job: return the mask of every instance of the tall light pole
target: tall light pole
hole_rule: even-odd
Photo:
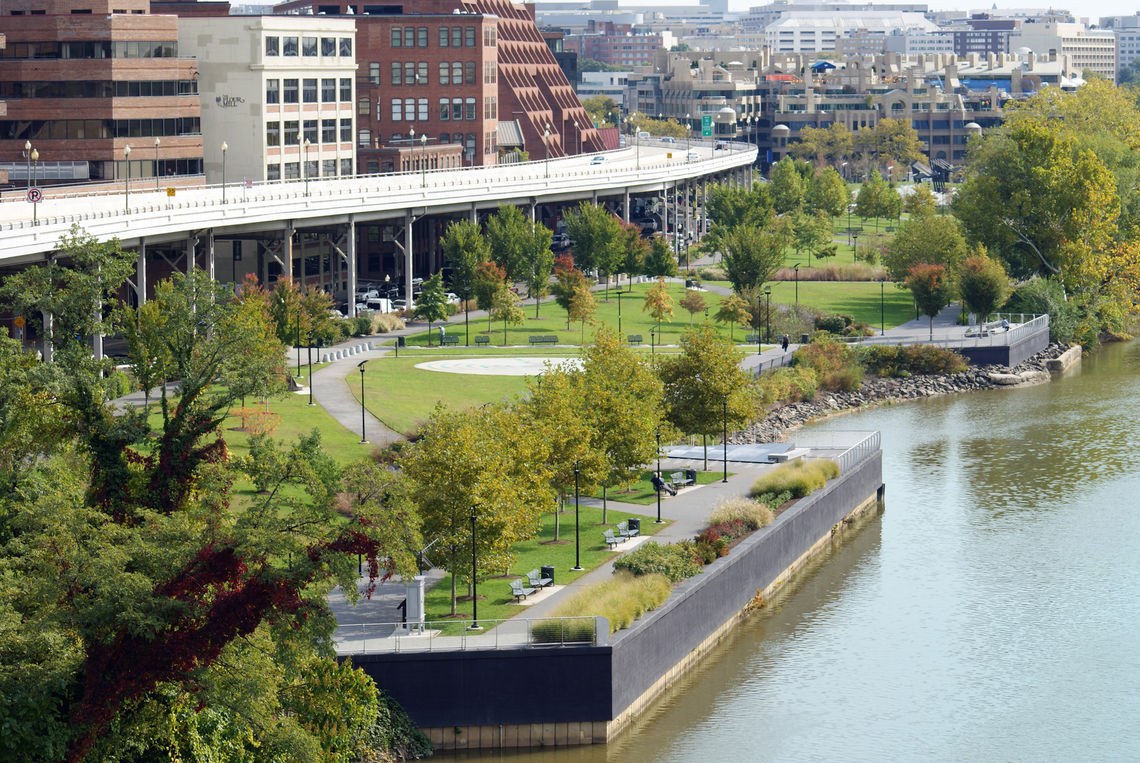
[[[769,286],[765,288],[764,292],[766,299],[766,303],[765,318],[766,322],[765,341],[770,343],[770,307],[771,287]]]
[[[31,173],[31,181],[32,187],[37,187],[37,172],[39,153],[37,149],[32,148],[30,152],[31,164],[32,168]],[[38,208],[39,198],[32,199],[33,207],[33,225],[38,225]]]
[[[859,233],[854,231],[852,234],[854,244],[853,245],[853,263],[857,261],[857,244]]]
[[[801,264],[797,263],[793,267],[795,279],[795,304],[798,305],[798,271]],[[810,252],[809,255],[810,258]]]
[[[691,128],[691,113],[686,113],[685,117],[686,121],[685,125],[686,131],[686,161],[688,158],[688,151],[690,150]]]
[[[659,424],[656,432],[657,454],[657,467],[656,472],[658,480],[656,485],[657,501],[657,517],[655,523],[659,524],[663,521],[661,517],[661,486],[663,483],[663,478],[661,475],[661,466],[660,462],[661,448],[660,442],[661,436]]]
[[[32,145],[29,140],[26,140],[24,147],[24,154],[27,161],[27,191],[30,191],[32,187],[31,176],[31,157]]]
[[[308,387],[309,397],[308,406],[314,406],[312,388],[312,343],[311,336],[310,334],[308,345]]]
[[[881,336],[885,336],[885,278],[880,280],[881,292]]]
[[[545,127],[544,138],[545,177],[549,179],[549,155],[550,151],[549,147],[550,125],[548,122]]]
[[[477,621],[477,569],[476,544],[476,525],[477,513],[478,504],[472,506],[470,518],[471,528],[472,578],[471,584],[472,594],[473,614],[472,623],[468,629],[471,630],[482,630]]]
[[[365,388],[364,384],[365,368],[366,361],[361,361],[357,366],[360,372],[361,377],[361,411],[362,435],[360,443],[364,444],[368,442],[366,438],[365,409]]]
[[[222,157],[222,203],[226,203],[226,156],[228,149],[228,145],[224,140],[220,146]]]
[[[428,136],[425,133],[420,136],[421,150],[421,171],[422,187],[426,187],[426,144],[428,140]]]
[[[159,190],[159,179],[160,175],[159,168],[159,154],[160,138],[156,137],[154,141],[155,155],[155,189],[157,193]]]
[[[309,183],[308,160],[308,153],[311,143],[309,139],[305,138],[302,145],[303,149],[302,175],[304,182],[304,195],[309,196]]]
[[[723,407],[722,411],[723,419],[723,475],[722,483],[727,483],[727,406],[728,394],[723,396]]]
[[[576,120],[574,126],[576,130],[576,143],[577,149],[576,154],[579,155],[581,154],[580,126]]]
[[[618,327],[619,335],[621,332],[621,322],[622,318],[621,313],[621,304],[622,290],[620,286],[620,280],[619,280],[617,293],[618,305]]]
[[[576,559],[575,566],[571,568],[574,571],[580,571],[583,569],[580,564],[580,541],[579,528],[580,524],[579,519],[579,468],[577,462],[574,467],[575,489],[575,543]]]
[[[125,200],[125,212],[129,214],[129,190],[130,168],[130,158],[131,148],[128,144],[123,150],[125,162],[125,174],[124,178]]]

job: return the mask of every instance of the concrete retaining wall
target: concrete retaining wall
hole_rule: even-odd
[[[1011,368],[1022,362],[1033,355],[1046,349],[1049,344],[1049,332],[1044,330],[1026,336],[1008,345],[968,347],[960,347],[952,348],[967,358],[971,365],[999,365]]]

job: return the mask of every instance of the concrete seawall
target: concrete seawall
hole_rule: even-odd
[[[813,557],[825,550],[846,523],[878,506],[882,495],[882,453],[875,451],[839,477],[784,512],[775,522],[741,541],[730,554],[705,567],[702,573],[679,584],[665,604],[611,637],[611,645],[445,652],[353,655],[352,661],[371,675],[379,687],[399,701],[438,749],[558,746],[609,742],[738,623],[758,596],[765,600]]]

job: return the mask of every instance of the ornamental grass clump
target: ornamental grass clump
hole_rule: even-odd
[[[584,618],[579,621],[572,620],[564,621],[551,620],[539,622],[532,626],[531,632],[536,641],[548,643],[563,640],[586,640],[580,631],[587,628],[592,635],[593,623],[586,619],[598,615],[606,617],[610,625],[610,633],[629,627],[641,615],[658,607],[666,601],[671,591],[671,583],[665,576],[658,574],[635,575],[628,572],[617,572],[611,580],[589,587],[554,609],[549,616],[561,618]]]
[[[805,366],[793,366],[780,368],[760,375],[755,381],[753,386],[760,404],[765,406],[777,403],[790,403],[814,400],[819,384],[819,374],[812,368]]]
[[[650,541],[614,561],[614,571],[624,570],[636,575],[663,574],[670,582],[676,582],[693,576],[700,572],[700,566],[694,558],[692,544],[688,542],[662,545]]]
[[[771,508],[763,503],[743,497],[723,500],[712,513],[709,518],[710,527],[729,524],[738,521],[743,523],[751,532],[772,523],[774,517]]]
[[[889,345],[874,345],[858,349],[857,356],[868,373],[882,377],[908,377],[915,374],[952,374],[964,372],[967,366],[965,358],[954,351],[930,345],[893,346]]]
[[[810,343],[796,350],[793,357],[793,364],[814,369],[819,375],[821,389],[833,391],[841,390],[850,391],[860,387],[863,377],[863,370],[857,359],[852,348],[826,334],[817,332]]]
[[[790,493],[792,498],[803,498],[826,484],[827,480],[835,478],[839,475],[839,467],[835,462],[828,459],[810,459],[793,461],[779,465],[757,479],[750,490],[750,495],[761,501],[785,492]]]

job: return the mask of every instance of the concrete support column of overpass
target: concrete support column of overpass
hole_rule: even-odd
[[[668,194],[668,186],[663,184],[661,198],[661,205],[662,233],[666,238],[666,244],[668,241],[669,217]]]
[[[94,359],[98,361],[103,359],[104,355],[104,338],[101,332],[95,332],[92,337],[92,347]],[[103,317],[103,300],[97,299],[93,317],[97,322],[101,322]]]
[[[138,247],[138,256],[136,262],[136,279],[135,288],[138,304],[140,307],[147,302],[147,261],[146,244],[145,239],[140,239]]]
[[[628,224],[630,221],[630,196],[628,187],[623,189],[623,220]]]
[[[207,231],[207,242],[206,253],[207,259],[206,268],[208,277],[211,282],[216,281],[215,252],[215,240],[213,230],[211,229]]]
[[[412,281],[413,277],[413,218],[411,210],[406,210],[404,219],[405,231],[404,243],[405,265],[405,293],[406,307],[411,308],[413,296],[413,285]]]
[[[528,204],[529,208],[529,218],[532,225],[535,223],[535,218],[536,200],[532,198]]]
[[[702,180],[702,221],[701,234],[702,238],[708,234],[708,186],[707,177]]]
[[[347,316],[356,317],[355,296],[357,289],[357,258],[355,217],[350,215],[346,227],[347,251],[346,255],[347,277]]]
[[[680,256],[680,222],[679,187],[675,185],[673,189],[673,227],[674,251]]]
[[[290,221],[287,225],[283,242],[282,257],[285,270],[284,275],[291,283],[293,280],[293,237],[295,233],[295,229]]]
[[[44,362],[49,363],[53,361],[53,352],[54,314],[46,310],[41,310],[41,314],[43,327],[43,334],[42,341],[43,345],[42,358]]]
[[[198,235],[191,235],[186,242],[185,258],[186,260],[186,275],[191,274],[196,264],[196,250],[198,239]]]

